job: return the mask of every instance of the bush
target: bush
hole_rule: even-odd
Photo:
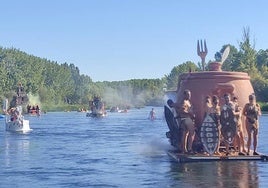
[[[262,113],[263,112],[268,112],[268,103],[264,103],[260,104],[261,106]]]

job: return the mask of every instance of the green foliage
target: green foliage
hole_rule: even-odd
[[[21,82],[26,92],[39,97],[40,101],[39,102],[43,104],[55,105],[60,104],[76,104],[80,102],[84,99],[84,94],[89,91],[89,86],[92,82],[90,77],[84,75],[80,75],[77,67],[72,64],[68,65],[67,63],[60,65],[56,62],[51,61],[33,56],[12,48],[10,49],[0,48],[0,85],[2,98],[6,97],[11,98],[10,93],[16,89],[18,83]],[[36,102],[30,99],[30,103]]]
[[[249,28],[244,28],[243,33],[243,40],[244,41],[240,42],[240,50],[238,56],[238,65],[237,70],[239,71],[243,71],[249,73],[250,76],[252,77],[256,76],[257,72],[256,61],[256,52],[254,48],[251,44],[250,41],[250,39]]]
[[[12,98],[13,95],[18,83],[22,83],[27,94],[29,94],[29,103],[33,105],[39,104],[43,109],[50,110],[72,110],[76,107],[81,106],[88,108],[88,101],[92,99],[95,96],[99,96],[103,98],[107,106],[120,106],[125,107],[151,105],[159,105],[163,103],[162,98],[163,94],[164,82],[162,79],[147,79],[137,80],[135,79],[126,81],[114,82],[98,82],[94,83],[89,76],[84,75],[80,75],[79,69],[73,64],[59,64],[55,62],[29,55],[16,49],[8,49],[0,48],[0,78],[1,98]]]
[[[163,79],[132,79],[127,81],[99,82],[95,83],[100,88],[105,88],[101,96],[104,100],[106,102],[106,106],[110,107],[114,106],[118,106],[122,108],[133,107],[139,107],[147,105],[163,105],[164,87],[165,83]]]
[[[188,61],[184,63],[174,67],[171,71],[171,73],[165,76],[167,89],[170,90],[176,90],[177,88],[178,83],[179,75],[186,72],[193,72],[199,70],[200,70],[193,62],[189,61]]]
[[[257,53],[254,48],[254,44],[251,43],[250,32],[250,28],[243,28],[243,35],[242,40],[239,44],[239,50],[234,46],[230,44],[223,45],[220,51],[222,54],[225,49],[228,45],[230,48],[230,52],[227,59],[225,61],[222,66],[222,70],[227,71],[232,71],[247,72],[251,78],[251,81],[256,95],[259,102],[260,101],[267,102],[268,100],[268,49],[264,50],[259,50]],[[167,89],[172,90],[177,90],[178,78],[181,73],[188,72],[191,67],[192,70],[196,69],[197,70],[200,65],[199,63],[196,67],[194,63],[190,63],[186,62],[173,68],[170,73],[165,77],[165,81],[167,86]]]
[[[250,42],[250,37],[249,28],[244,28],[243,33],[243,40],[244,41],[240,42],[240,49],[237,56],[236,62],[238,66],[236,67],[235,71],[240,71],[247,72],[251,78],[251,81],[254,89],[257,96],[257,99],[261,101],[268,101],[268,95],[267,97],[268,87],[268,82],[267,77],[268,73],[267,60],[268,55],[265,51],[261,50],[258,54],[254,48],[254,43],[253,46]]]
[[[260,103],[261,109],[262,112],[266,112],[267,114],[268,110],[268,103]]]
[[[0,98],[12,98],[18,83],[21,82],[26,92],[30,96],[30,103],[40,103],[41,108],[48,110],[74,110],[78,108],[88,108],[88,102],[95,96],[100,96],[104,101],[107,108],[114,106],[118,106],[122,108],[135,107],[141,107],[147,105],[163,105],[164,90],[176,90],[179,82],[179,78],[180,74],[192,71],[200,71],[200,63],[196,64],[190,61],[187,61],[174,67],[169,74],[160,79],[133,79],[125,81],[103,82],[93,82],[89,76],[80,74],[79,69],[73,64],[58,64],[57,62],[27,54],[19,50],[13,48],[7,49],[0,47]],[[252,84],[254,88],[258,100],[263,102],[263,108],[267,109],[268,94],[268,49],[256,51],[251,43],[249,28],[244,28],[242,41],[239,44],[239,49],[229,44],[230,48],[230,52],[228,57],[222,65],[222,69],[228,71],[239,71],[246,72],[250,75]],[[220,51],[222,54],[227,45],[225,44]]]

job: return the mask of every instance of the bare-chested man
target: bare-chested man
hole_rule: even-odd
[[[191,102],[190,103],[191,94],[190,90],[185,90],[183,93],[183,101],[180,103],[175,103],[169,104],[170,107],[174,107],[175,108],[178,115],[178,119],[180,123],[180,127],[183,131],[182,140],[182,152],[184,153],[193,154],[192,147],[193,142],[194,140],[195,134],[194,117],[195,117],[193,112]],[[187,139],[187,143],[186,145],[186,141]]]
[[[242,112],[242,108],[239,106],[238,101],[238,97],[234,96],[236,97],[233,97],[233,105],[234,103],[235,112],[234,114],[236,119],[237,129],[237,134],[235,138],[235,147],[238,147],[239,153],[239,155],[245,155],[244,152],[246,152],[245,148],[244,139],[242,123],[242,118],[241,120]]]

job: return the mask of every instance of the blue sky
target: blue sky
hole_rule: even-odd
[[[232,44],[238,48],[238,42],[242,40],[243,27],[249,27],[252,40],[255,40],[255,50],[268,49],[268,36],[267,32],[268,26],[268,1],[262,0],[249,1],[235,0],[216,1],[210,0],[197,1],[191,0],[72,0],[49,0],[41,1],[29,0],[19,1],[11,0],[1,2],[0,46],[7,48],[13,47],[32,55],[58,62],[60,64],[67,62],[75,64],[79,69],[81,74],[89,75],[94,81],[113,81],[149,78],[162,78],[165,74],[169,74],[173,67],[189,60],[198,63],[201,59],[197,56],[196,49],[197,40],[206,38],[208,49],[207,61],[214,59],[214,54],[226,44]]]

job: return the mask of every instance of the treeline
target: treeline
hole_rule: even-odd
[[[165,84],[163,79],[132,79],[125,81],[116,81],[110,82],[106,81],[102,82],[96,82],[95,85],[100,89],[99,94],[103,98],[106,103],[106,106],[119,106],[120,108],[137,107],[142,107],[146,105],[158,106],[163,105],[164,88],[163,88]]]
[[[0,48],[0,93],[1,101],[5,98],[11,100],[19,83],[23,85],[25,91],[29,97],[29,104],[34,105],[37,103],[42,106],[55,108],[63,106],[82,106],[87,109],[88,103],[94,96],[100,96],[105,102],[107,107],[112,106],[128,107],[150,105],[162,105],[163,87],[164,84],[162,79],[135,79],[126,81],[112,82],[93,82],[89,76],[80,74],[78,67],[73,64],[59,64],[56,62],[34,56],[13,48],[9,49],[5,48]]]
[[[0,48],[0,95],[1,99],[7,98],[11,99],[15,95],[15,91],[18,83],[21,83],[29,97],[29,101],[33,106],[37,103],[42,106],[58,108],[62,107],[66,108],[72,106],[75,108],[80,107],[87,108],[89,100],[96,96],[102,97],[107,107],[118,106],[122,108],[131,107],[141,107],[147,105],[163,105],[164,90],[177,90],[178,78],[181,73],[192,71],[199,71],[201,67],[200,63],[196,64],[190,61],[180,64],[172,69],[170,73],[159,79],[133,79],[125,81],[103,82],[93,82],[89,76],[81,74],[78,68],[73,64],[64,63],[60,64],[57,62],[34,56],[13,48]],[[239,44],[239,49],[229,43],[230,51],[228,58],[223,64],[222,69],[228,71],[241,71],[246,72],[250,75],[253,86],[257,96],[257,101],[268,102],[268,49],[256,51],[250,40],[249,32],[249,28],[244,28],[242,41]],[[222,53],[227,45],[224,45],[220,51]],[[207,68],[210,61],[206,64]]]
[[[67,103],[71,104],[81,102],[79,103],[87,102],[90,91],[89,85],[93,83],[89,76],[80,75],[79,70],[73,63],[69,65],[66,63],[60,65],[56,62],[29,55],[19,50],[13,48],[11,49],[0,48],[0,84],[1,98],[11,98],[19,82],[24,86],[24,91],[32,96],[37,96],[40,102],[48,104],[57,104]]]

